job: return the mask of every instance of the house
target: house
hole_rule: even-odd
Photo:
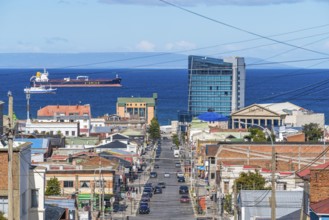
[[[13,206],[14,207],[13,214],[14,219],[28,220],[29,219],[45,219],[44,196],[45,168],[41,167],[31,166],[31,142],[20,142],[14,141],[13,148],[13,191],[14,195]],[[0,173],[1,177],[0,186],[0,204],[1,202],[0,210],[7,218],[8,212],[8,144],[4,142],[1,142],[0,147]]]
[[[271,203],[270,205],[271,190],[241,190],[239,194],[237,203],[238,207],[238,220],[253,219],[257,219],[261,220],[266,219],[271,219]],[[303,191],[276,191],[276,219],[285,220],[300,220],[301,209],[303,196]]]

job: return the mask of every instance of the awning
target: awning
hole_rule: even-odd
[[[205,166],[197,166],[197,169],[200,170],[205,170]]]

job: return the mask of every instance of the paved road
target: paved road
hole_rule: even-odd
[[[162,181],[166,183],[166,188],[164,188],[162,194],[157,194],[153,195],[149,204],[151,210],[150,214],[141,215],[139,214],[135,217],[130,217],[130,219],[139,220],[146,219],[159,220],[157,219],[176,220],[185,220],[195,219],[191,203],[185,204],[180,203],[180,199],[179,188],[180,185],[188,185],[186,184],[177,182],[176,172],[182,168],[175,167],[175,159],[173,155],[173,151],[169,148],[173,145],[170,139],[168,140],[162,140],[161,149],[162,149],[160,157],[155,163],[159,165],[159,169],[154,169],[158,174],[158,178],[150,178],[149,181],[156,185],[157,182],[162,182]],[[165,171],[170,173],[170,178],[165,178],[164,175]]]

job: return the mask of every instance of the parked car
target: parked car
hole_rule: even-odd
[[[180,162],[176,162],[175,165],[175,167],[181,167],[181,163]]]
[[[165,182],[160,182],[156,185],[159,186],[162,188],[166,188],[166,186]]]
[[[166,178],[170,178],[170,173],[164,173],[164,177]]]
[[[183,203],[189,203],[190,201],[190,200],[189,196],[185,195],[182,195],[180,199],[180,202]]]
[[[157,172],[151,172],[150,174],[150,178],[157,178]]]
[[[148,205],[140,205],[139,210],[139,214],[149,214],[150,213],[150,209]]]
[[[183,185],[179,187],[179,194],[188,194],[188,186],[184,185]]]
[[[158,163],[157,165],[156,163],[154,166],[155,169],[158,169],[159,167]]]
[[[151,198],[153,195],[153,191],[150,190],[152,189],[144,189],[142,196],[145,195],[146,195]]]
[[[176,176],[179,177],[184,177],[184,174],[182,172],[178,171],[177,170]]]
[[[185,182],[185,177],[179,177],[177,178],[178,182]]]
[[[162,187],[158,186],[156,186],[154,192],[154,194],[162,194]]]
[[[142,201],[149,202],[150,200],[150,198],[149,193],[143,193],[141,199]]]
[[[122,212],[126,210],[127,206],[128,205],[124,206],[126,205],[116,203],[116,204],[113,205],[113,212]]]

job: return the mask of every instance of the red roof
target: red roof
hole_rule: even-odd
[[[329,198],[326,199],[316,203],[311,204],[310,206],[313,211],[314,212],[318,214],[329,214]]]
[[[271,172],[271,170],[264,168],[263,169],[262,167],[261,172]]]
[[[90,105],[78,105],[74,106],[58,105],[55,106],[49,105],[45,107],[39,110],[38,109],[37,115],[40,116],[53,116],[59,114],[65,114],[63,115],[68,116],[71,114],[76,114],[80,116],[86,115],[91,116],[91,114]]]
[[[306,169],[298,173],[296,174],[301,177],[305,177],[310,175],[310,168],[309,168],[307,169]],[[325,169],[329,167],[329,162],[326,163],[312,167],[313,168]]]
[[[252,169],[259,168],[259,166],[255,165],[245,165],[244,164],[243,169]]]

